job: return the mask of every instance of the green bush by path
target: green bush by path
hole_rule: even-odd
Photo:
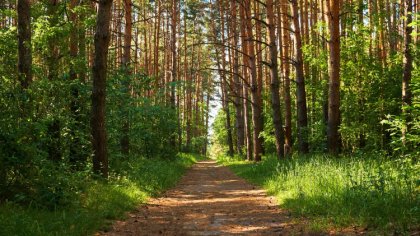
[[[68,205],[52,210],[34,205],[24,206],[9,202],[0,206],[0,235],[37,235],[41,236],[50,235],[90,235],[96,231],[108,227],[112,219],[122,218],[125,212],[132,210],[139,204],[146,202],[149,197],[158,195],[168,188],[174,185],[184,173],[187,168],[197,161],[199,157],[189,154],[178,154],[177,158],[170,161],[166,159],[138,159],[131,161],[123,167],[124,173],[114,174],[107,183],[105,182],[89,180],[83,186],[84,191],[78,193],[78,200]]]
[[[259,163],[248,162],[240,160],[234,160],[223,157],[219,158],[220,162],[228,166],[237,174],[255,184],[262,186],[272,195],[276,196],[281,207],[291,210],[293,215],[309,217],[312,229],[326,230],[331,227],[338,228],[352,226],[366,227],[373,232],[387,232],[401,234],[419,227],[420,223],[420,163],[408,159],[402,160],[386,160],[376,155],[363,155],[352,157],[335,158],[322,155],[314,155],[293,158],[279,161],[274,156],[269,156]]]

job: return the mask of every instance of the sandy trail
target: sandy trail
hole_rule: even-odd
[[[303,231],[304,226],[294,224],[288,212],[278,208],[273,197],[268,197],[263,190],[234,175],[227,167],[220,166],[214,161],[203,161],[196,164],[189,170],[176,187],[166,192],[162,197],[150,200],[148,204],[141,206],[134,212],[130,213],[127,221],[116,221],[110,231],[99,234],[112,236],[117,235],[288,235],[292,234],[301,235],[316,235]]]

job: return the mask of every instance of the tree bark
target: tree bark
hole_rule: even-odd
[[[171,74],[170,95],[170,105],[175,111],[176,109],[176,93],[177,71],[177,28],[178,20],[177,22],[178,16],[178,4],[176,0],[172,0],[172,4],[171,27],[171,50],[172,54],[171,63]],[[171,138],[171,144],[175,149],[176,147],[176,134],[174,133]]]
[[[70,42],[69,53],[72,60],[70,64],[70,68],[69,73],[70,80],[74,80],[73,81],[77,79],[76,65],[75,64],[77,59],[78,53],[78,28],[77,15],[75,11],[76,6],[78,5],[78,1],[76,0],[71,0],[70,3],[70,11],[69,18],[72,24],[70,32]]]
[[[59,54],[56,35],[49,36],[47,41],[48,47],[48,53],[46,56],[46,63],[48,71],[48,79],[52,81],[52,80],[56,80],[58,78]],[[58,23],[58,5],[58,0],[49,0],[49,1],[47,5],[47,13],[49,17],[48,20],[51,27],[57,27]]]
[[[297,113],[298,145],[298,149],[300,153],[308,153],[309,151],[308,139],[307,120],[307,107],[306,96],[305,83],[303,63],[302,42],[301,34],[300,30],[299,17],[298,5],[297,0],[292,0],[293,23],[294,25],[296,45],[296,56],[295,60],[296,76],[296,85],[297,109]]]
[[[177,1],[173,0],[172,0],[172,4],[171,9],[172,7],[171,22],[171,50],[172,54],[171,65],[171,79],[170,100],[170,104],[175,110],[175,86],[174,84],[177,80],[177,28]]]
[[[132,30],[132,17],[131,0],[124,0],[125,17],[125,21],[124,44],[122,61],[123,69],[126,74],[127,78],[124,82],[125,90],[128,96],[130,96],[130,82],[129,80],[132,73],[130,59],[131,61],[131,52]],[[126,111],[125,114],[122,127],[122,136],[120,141],[121,151],[123,155],[128,155],[130,151],[130,138],[129,134],[130,130],[130,116],[129,111]]]
[[[278,44],[283,47],[282,63],[284,80],[284,91],[285,113],[285,154],[287,155],[291,153],[292,149],[292,115],[291,104],[290,81],[290,61],[289,63],[290,57],[290,37],[289,33],[290,27],[288,16],[287,4],[281,4],[281,8],[278,11],[280,15],[281,12],[281,25],[278,26],[283,28],[282,33],[282,44]]]
[[[280,105],[279,83],[278,72],[278,64],[277,60],[278,54],[276,42],[275,28],[275,24],[274,7],[273,0],[266,0],[267,15],[267,19],[269,35],[269,41],[270,63],[270,67],[271,87],[270,85],[271,93],[271,103],[273,115],[273,120],[276,144],[276,151],[278,158],[284,158],[284,133],[282,125],[282,117]]]
[[[244,119],[243,114],[242,89],[242,84],[239,78],[239,63],[238,42],[239,36],[238,38],[237,23],[237,8],[236,1],[231,1],[232,21],[232,28],[233,34],[232,47],[234,48],[233,53],[233,77],[234,87],[236,95],[235,100],[236,121],[237,141],[237,150],[240,156],[242,155],[242,151],[244,143]]]
[[[50,139],[47,145],[49,159],[55,161],[60,161],[62,156],[61,149],[61,126],[60,121],[57,117],[57,115],[53,115],[53,120],[47,125],[48,135]],[[57,45],[57,40],[59,40],[55,34],[51,34],[47,40],[48,50],[45,56],[48,73],[47,79],[51,81],[58,79],[59,67],[59,51]],[[58,0],[50,0],[47,4],[47,12],[49,24],[52,27],[57,27],[59,19],[59,15],[58,10],[59,5]],[[54,91],[50,91],[50,96],[54,96]]]
[[[412,77],[413,64],[412,45],[412,37],[413,27],[409,25],[413,22],[413,0],[406,0],[406,5],[405,14],[406,18],[405,31],[404,54],[404,67],[402,83],[402,109],[406,124],[402,131],[402,136],[403,142],[405,145],[406,135],[410,130],[410,125],[408,124],[411,120],[409,111],[407,107],[412,105],[412,94],[410,86],[411,81]]]
[[[93,158],[93,169],[95,173],[100,174],[106,179],[108,176],[108,167],[107,144],[107,137],[105,125],[105,109],[106,87],[107,65],[108,48],[110,39],[110,27],[112,0],[100,0],[99,4],[97,16],[96,30],[94,38],[94,43],[95,49],[93,66],[92,71],[93,82],[92,101],[91,127],[92,137],[92,144],[94,153]]]
[[[221,58],[222,70],[220,74],[221,78],[221,84],[223,108],[226,114],[226,122],[227,136],[228,148],[229,146],[228,152],[229,156],[233,157],[234,153],[234,148],[232,134],[232,130],[230,110],[229,103],[229,87],[226,75],[226,52],[225,47],[226,43],[225,36],[225,21],[224,0],[219,1],[220,6],[219,10],[221,15],[221,35],[222,39],[221,42],[222,46],[221,51]]]
[[[154,57],[154,72],[155,80],[158,81],[159,69],[159,42],[160,38],[161,18],[161,11],[162,13],[161,6],[161,0],[157,0],[157,19],[155,27],[155,36]],[[158,83],[156,82],[155,82],[156,84]]]
[[[76,82],[78,78],[78,74],[76,70],[76,65],[78,57],[79,50],[78,49],[78,33],[79,28],[78,19],[75,9],[78,4],[78,0],[70,0],[70,13],[69,18],[72,23],[70,34],[70,41],[69,52],[71,60],[70,64],[69,75],[69,79]],[[72,142],[70,145],[70,149],[69,160],[75,169],[80,169],[84,161],[81,152],[82,147],[80,139],[73,129],[70,132]],[[80,110],[79,91],[79,83],[74,83],[74,84],[71,88],[71,93],[72,97],[71,99],[70,108],[74,122],[74,126],[77,127],[81,124]]]
[[[256,64],[256,58],[252,25],[252,21],[250,3],[251,0],[245,0],[243,6],[245,9],[245,17],[246,35],[245,37],[248,41],[247,45],[248,49],[248,61],[250,69],[251,81],[251,102],[252,112],[253,134],[253,158],[255,162],[261,161],[263,150],[263,139],[260,135],[263,129],[262,108],[259,104],[262,104],[262,98],[258,95],[259,86],[258,82]]]
[[[17,23],[18,39],[18,66],[19,80],[23,89],[27,89],[32,81],[32,61],[31,38],[31,24],[30,19],[31,15],[30,4],[30,0],[17,0],[17,17],[18,25]]]
[[[340,21],[339,17],[340,11],[340,0],[327,0],[328,13],[330,34],[331,36],[329,43],[330,55],[329,61],[330,67],[328,101],[328,122],[327,131],[328,145],[328,149],[331,154],[336,154],[339,152],[340,146],[339,125],[340,127]]]
[[[85,26],[84,28],[82,23],[85,19],[87,14],[83,13],[82,12],[79,16],[79,20],[78,22],[79,26],[78,33],[78,42],[79,54],[81,58],[81,61],[83,61],[79,74],[79,79],[82,83],[86,82],[86,75],[88,62],[87,58],[86,49],[86,28]],[[81,0],[80,3],[81,5],[85,6],[87,5],[86,0]]]
[[[191,146],[191,98],[191,85],[190,76],[188,72],[188,61],[187,54],[188,50],[187,43],[187,16],[185,13],[184,18],[184,74],[186,86],[186,109],[185,113],[186,113],[185,117],[186,121],[186,150],[189,151]],[[193,58],[193,53],[191,53],[191,54]]]
[[[245,9],[241,4],[240,11],[240,21],[242,22],[240,25],[241,37],[241,42],[243,51],[242,62],[244,65],[242,71],[243,76],[244,80],[243,87],[243,109],[244,125],[246,149],[246,159],[250,162],[253,158],[253,150],[250,119],[249,98],[248,92],[249,88],[249,81],[250,81],[248,72],[249,64],[247,53],[248,53],[248,45],[247,47],[248,42],[246,38],[246,27],[243,23],[245,20]]]

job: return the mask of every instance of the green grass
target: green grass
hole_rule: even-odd
[[[0,235],[91,235],[96,231],[108,228],[112,221],[111,220],[123,218],[125,212],[132,210],[141,203],[145,203],[149,197],[156,196],[175,184],[184,173],[186,169],[192,165],[200,157],[188,154],[179,154],[177,158],[171,161],[158,159],[139,159],[132,162],[124,168],[124,173],[114,174],[108,183],[90,180],[86,184],[85,191],[78,195],[80,199],[69,206],[53,210],[31,206],[22,206],[12,203],[7,203],[0,206]]]
[[[311,223],[310,228],[316,230],[326,230],[330,228],[343,228],[351,226],[367,227],[370,232],[381,234],[386,232],[399,234],[418,229],[420,221],[420,163],[409,160],[387,160],[375,154],[352,157],[345,157],[337,158],[320,155],[297,157],[286,160],[278,161],[274,156],[266,157],[261,163],[255,163],[221,157],[219,161],[228,166],[238,175],[266,189],[269,194],[276,196],[281,207],[288,209],[296,216],[308,217]]]

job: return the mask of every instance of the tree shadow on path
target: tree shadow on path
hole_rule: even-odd
[[[265,192],[233,174],[228,168],[220,166],[214,161],[203,161],[193,166],[176,187],[166,192],[162,197],[150,200],[148,204],[141,206],[136,211],[129,214],[129,218],[125,221],[117,221],[109,232],[100,233],[102,235],[233,235],[321,235],[317,233],[305,232],[303,223],[293,219],[287,211],[279,209],[273,197],[268,197]]]

